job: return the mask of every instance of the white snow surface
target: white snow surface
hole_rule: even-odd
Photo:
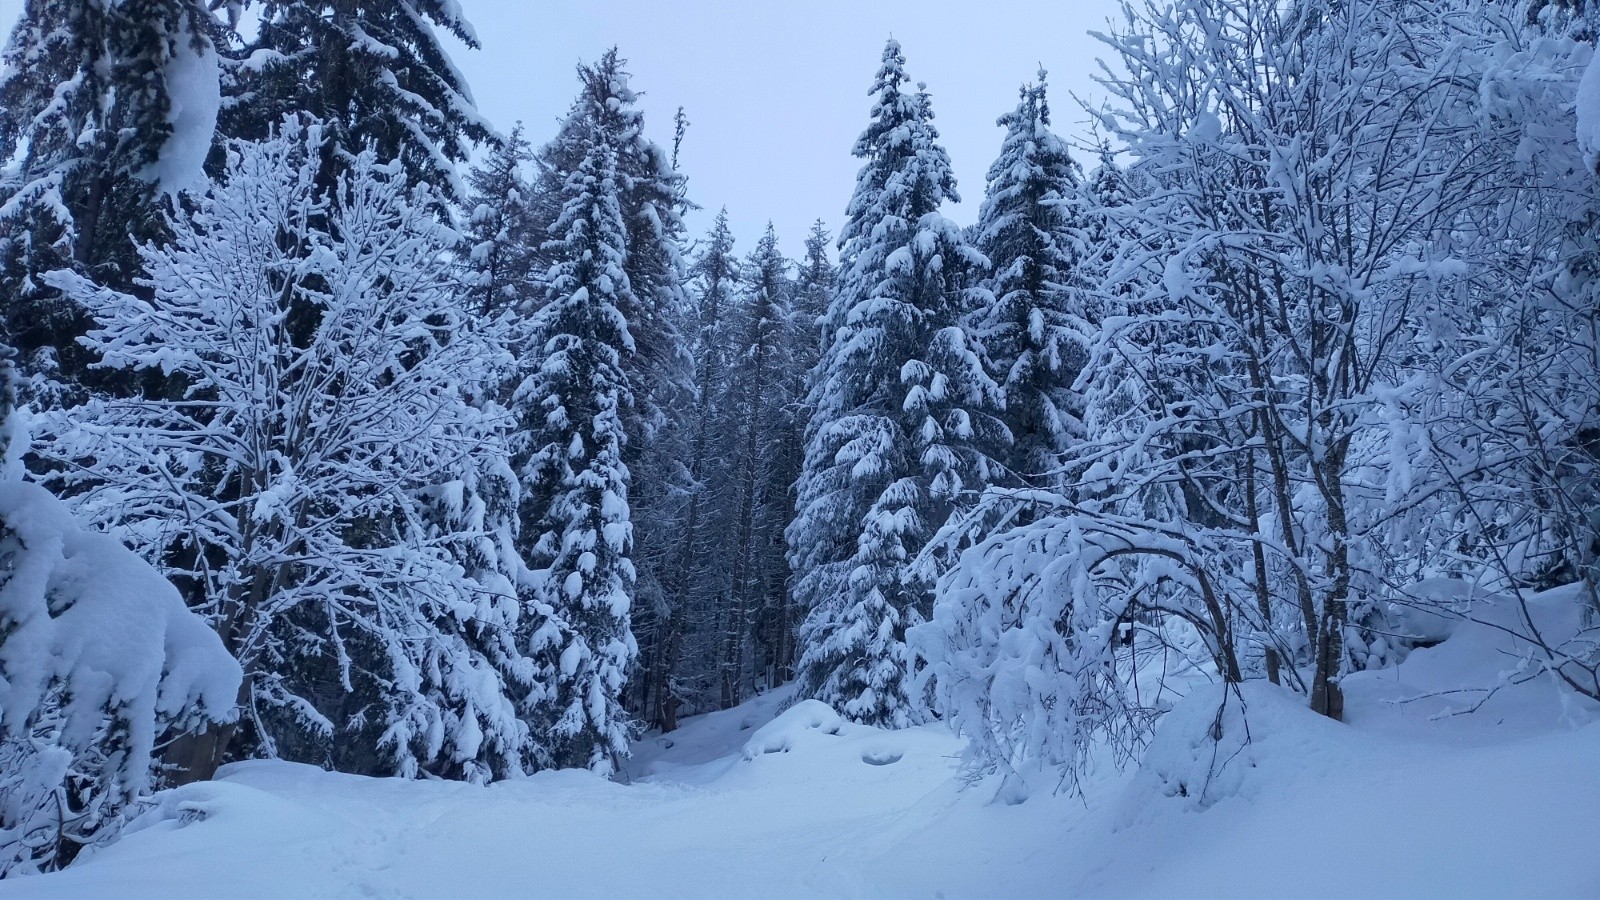
[[[1215,722],[1220,687],[1202,684],[1168,714],[1138,772],[1096,767],[1081,799],[1038,790],[1020,806],[992,802],[995,784],[966,787],[954,775],[961,743],[938,725],[891,732],[848,723],[814,700],[792,705],[786,688],[641,741],[621,784],[579,771],[552,772],[488,786],[354,777],[276,761],[227,766],[217,781],[166,792],[128,835],[64,872],[0,883],[0,897],[657,897],[1395,897],[1600,896],[1600,858],[1592,852],[1593,812],[1600,804],[1600,711],[1541,678],[1500,678],[1516,648],[1492,625],[1463,624],[1439,647],[1415,650],[1400,667],[1347,678],[1347,725],[1306,712],[1302,699],[1261,683],[1230,696],[1222,721],[1230,766],[1208,783],[1196,736]],[[1534,603],[1534,617],[1565,616],[1572,599],[1546,595]],[[1433,692],[1506,682],[1493,695]],[[1247,707],[1250,740],[1244,743],[1236,712]]]

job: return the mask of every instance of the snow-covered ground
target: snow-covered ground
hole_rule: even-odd
[[[1136,896],[1600,897],[1600,856],[1594,852],[1594,815],[1600,808],[1600,712],[1539,678],[1508,685],[1468,713],[1483,695],[1452,693],[1395,703],[1471,683],[1491,685],[1507,661],[1505,636],[1483,626],[1463,625],[1440,647],[1416,651],[1400,668],[1348,678],[1348,726],[1313,717],[1296,698],[1259,685],[1230,698],[1222,747],[1232,762],[1208,783],[1192,737],[1215,721],[1219,689],[1203,686],[1168,715],[1141,772],[1098,771],[1081,800],[1040,791],[1020,806],[991,802],[992,786],[965,787],[954,775],[960,742],[937,726],[890,733],[842,722],[824,706],[773,692],[735,709],[689,720],[680,731],[640,743],[624,784],[576,772],[553,772],[489,787],[351,777],[280,762],[229,766],[218,781],[169,792],[137,830],[65,872],[0,883],[6,898],[185,897],[1018,897]],[[1247,703],[1250,741],[1231,713]]]

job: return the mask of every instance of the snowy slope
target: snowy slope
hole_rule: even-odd
[[[1455,693],[1394,703],[1465,683],[1493,684],[1510,648],[1492,627],[1463,625],[1440,647],[1417,651],[1397,669],[1349,679],[1350,726],[1306,713],[1298,699],[1260,684],[1244,690],[1251,740],[1228,748],[1234,762],[1208,786],[1192,750],[1195,735],[1215,718],[1217,689],[1198,690],[1169,714],[1140,773],[1099,772],[1082,801],[1038,791],[1022,806],[989,803],[992,785],[966,789],[953,776],[959,742],[937,727],[888,732],[842,722],[821,705],[805,702],[779,714],[790,698],[781,690],[641,742],[623,784],[570,771],[485,787],[351,777],[284,763],[252,763],[226,768],[220,781],[171,791],[141,829],[64,873],[0,883],[0,897],[469,897],[473,896],[928,897],[1140,896],[1589,897],[1600,895],[1600,859],[1592,851],[1592,818],[1600,800],[1600,712],[1539,679],[1506,686],[1474,712],[1450,714],[1483,698]]]

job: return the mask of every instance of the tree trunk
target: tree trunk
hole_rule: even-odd
[[[183,735],[172,742],[162,756],[173,768],[172,780],[175,786],[211,780],[226,758],[229,745],[238,728],[238,720],[225,724],[211,724],[200,731]],[[242,711],[249,697],[249,678],[242,681],[235,706]]]

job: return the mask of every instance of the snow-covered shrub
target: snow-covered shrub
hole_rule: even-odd
[[[1239,666],[1228,644],[1213,578],[1202,563],[1208,550],[1197,537],[1145,522],[1084,513],[1062,504],[1054,514],[1002,532],[965,551],[941,583],[931,622],[913,628],[908,639],[927,664],[924,672],[949,723],[969,740],[964,761],[968,776],[1002,774],[1001,797],[1016,802],[1026,797],[1025,773],[1040,770],[1060,773],[1064,788],[1075,790],[1093,742],[1107,742],[1120,760],[1142,747],[1161,698],[1160,681],[1140,687],[1136,639],[1154,617],[1167,616],[1196,625],[1211,661],[1210,675],[1237,682]],[[987,499],[989,505],[1005,504],[1009,492],[995,491]],[[1163,637],[1154,654],[1165,661],[1168,650]],[[946,529],[947,537],[961,533],[958,526]]]
[[[108,834],[130,802],[157,786],[156,746],[172,736],[233,720],[242,672],[211,627],[187,609],[176,589],[152,567],[108,535],[80,530],[65,505],[39,485],[0,481],[0,876],[55,868],[70,861],[80,846]]]

